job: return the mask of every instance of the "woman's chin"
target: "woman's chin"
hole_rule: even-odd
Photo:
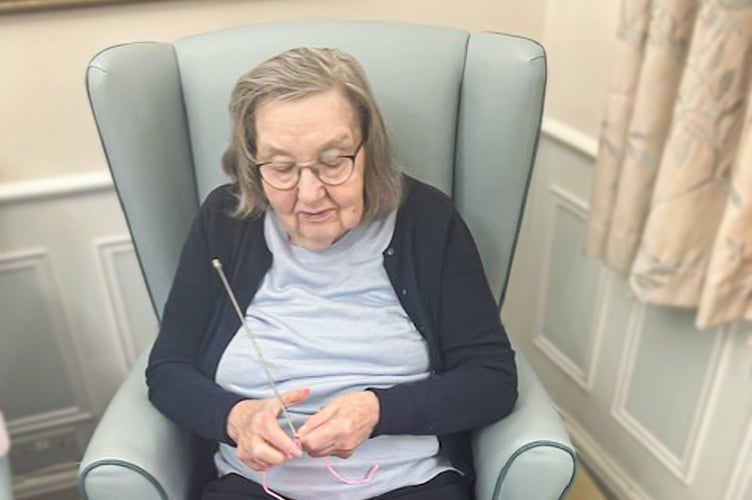
[[[300,234],[290,240],[293,244],[306,249],[317,252],[325,250],[331,246],[341,235],[323,234],[318,234],[310,235]]]

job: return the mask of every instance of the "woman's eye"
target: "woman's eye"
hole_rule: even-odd
[[[275,172],[284,174],[285,173],[291,173],[294,168],[294,163],[286,162],[276,162],[269,165]]]
[[[333,156],[331,157],[324,157],[320,159],[320,164],[328,168],[337,168],[343,163],[344,159],[339,156]]]

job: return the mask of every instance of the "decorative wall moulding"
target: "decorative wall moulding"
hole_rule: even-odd
[[[571,126],[552,118],[544,117],[542,123],[541,129],[542,133],[568,147],[590,158],[596,159],[598,151],[598,139],[593,137],[578,130]]]
[[[138,353],[131,326],[128,317],[123,289],[116,267],[115,259],[118,254],[135,252],[129,235],[97,239],[94,244],[103,287],[106,291],[107,299],[107,312],[111,325],[118,336],[125,363],[129,366],[135,363]]]
[[[70,8],[121,4],[150,3],[155,0],[0,0],[0,14],[9,13],[35,11]]]
[[[115,189],[109,172],[98,172],[41,178],[14,182],[0,183],[0,204],[17,202],[54,197],[90,193]]]
[[[557,408],[576,447],[583,457],[585,462],[605,484],[608,489],[617,497],[626,500],[654,500],[624,469],[620,463],[614,460],[590,434],[570,415],[560,407]]]
[[[644,332],[646,311],[649,306],[635,301],[628,321],[627,336],[624,353],[617,377],[615,393],[610,412],[613,419],[620,424],[622,428],[668,470],[685,484],[690,486],[695,475],[699,452],[706,439],[705,431],[710,413],[714,406],[722,375],[726,370],[727,356],[723,355],[725,345],[729,343],[729,336],[719,328],[712,346],[689,429],[682,452],[678,454],[674,451],[636,417],[630,413],[627,407],[627,399],[630,392],[638,349]]]
[[[548,189],[551,200],[551,222],[546,231],[546,248],[541,275],[540,295],[538,301],[537,321],[533,343],[550,361],[588,393],[592,391],[595,371],[597,367],[601,340],[603,336],[604,312],[608,307],[606,297],[610,296],[609,275],[602,265],[597,275],[596,294],[593,298],[593,314],[590,323],[584,366],[580,365],[568,357],[546,334],[545,320],[548,303],[545,291],[550,287],[549,281],[551,263],[554,246],[554,223],[557,213],[568,212],[584,225],[587,219],[588,203],[560,186],[551,184]]]

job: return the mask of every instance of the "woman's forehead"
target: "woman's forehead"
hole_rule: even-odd
[[[255,120],[255,128],[257,147],[266,150],[276,149],[285,152],[294,147],[301,145],[313,146],[318,148],[343,146],[349,146],[348,142],[356,140],[359,130],[357,116],[347,99],[336,90],[291,101],[272,101],[264,104],[258,108]]]

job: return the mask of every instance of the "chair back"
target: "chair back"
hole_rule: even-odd
[[[103,50],[91,61],[86,75],[89,97],[107,159],[157,314],[161,314],[191,220],[201,201],[215,187],[227,181],[219,162],[229,140],[228,99],[239,76],[263,61],[287,49],[300,46],[337,47],[355,56],[364,68],[381,109],[396,156],[406,172],[449,193],[475,236],[492,290],[500,304],[503,299],[540,129],[546,73],[543,47],[528,39],[493,33],[470,33],[455,29],[381,22],[299,22],[241,27],[185,38],[173,43],[132,43]]]

